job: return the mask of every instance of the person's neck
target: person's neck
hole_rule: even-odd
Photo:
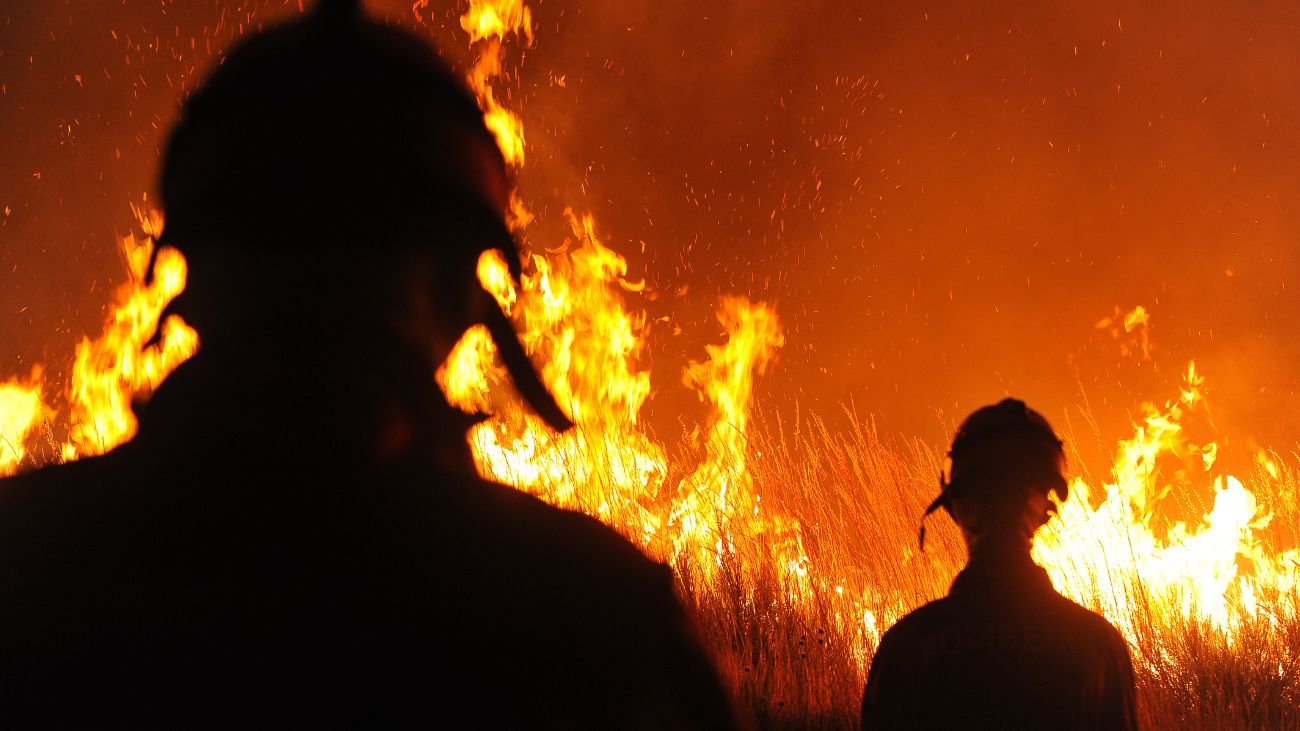
[[[1014,563],[1031,562],[1032,541],[1017,533],[1007,533],[972,537],[968,538],[968,549],[971,562]]]
[[[390,442],[393,422],[399,419],[412,440],[423,438],[436,426],[446,423],[442,430],[459,428],[433,380],[433,368],[413,350],[398,343],[376,339],[366,341],[341,337],[335,341],[305,337],[300,332],[284,337],[251,331],[235,337],[201,338],[200,352],[163,384],[141,413],[159,424],[188,425],[201,418],[205,431],[230,434],[254,443],[317,442],[335,442],[353,447]]]

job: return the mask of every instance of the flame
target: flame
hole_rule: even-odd
[[[699,463],[671,490],[664,490],[668,452],[639,426],[637,415],[651,392],[647,372],[638,365],[648,327],[644,315],[628,313],[621,293],[639,289],[626,281],[626,261],[600,242],[591,217],[568,213],[572,234],[551,258],[533,256],[534,273],[526,276],[517,292],[498,258],[484,257],[479,278],[518,323],[526,346],[544,365],[544,379],[579,425],[570,435],[554,435],[498,387],[506,380],[485,331],[470,331],[438,376],[453,402],[467,409],[496,413],[470,435],[481,473],[527,490],[555,504],[586,511],[638,538],[654,555],[689,570],[690,580],[707,586],[728,562],[743,575],[761,576],[764,565],[775,567],[775,579],[796,611],[833,618],[856,642],[855,656],[866,659],[880,632],[916,604],[876,578],[842,568],[860,562],[861,548],[849,537],[816,532],[817,556],[809,557],[805,527],[789,513],[765,505],[751,466],[748,434],[754,374],[762,372],[783,342],[779,320],[768,305],[725,296],[717,315],[727,334],[726,344],[707,347],[708,360],[687,365],[682,380],[712,406],[709,425],[695,432],[703,447]],[[1205,410],[1204,379],[1191,364],[1177,398],[1160,409],[1149,405],[1132,438],[1120,442],[1104,497],[1095,509],[1089,499],[1098,492],[1076,476],[1068,499],[1038,537],[1033,551],[1062,592],[1106,614],[1136,644],[1140,639],[1133,618],[1138,607],[1185,620],[1207,621],[1224,633],[1260,616],[1261,597],[1269,597],[1269,611],[1295,614],[1294,552],[1269,553],[1258,539],[1270,516],[1258,514],[1257,497],[1232,475],[1211,475],[1218,461],[1219,444],[1192,445],[1185,439],[1183,422],[1189,412]],[[527,10],[518,4],[474,1],[461,21],[473,41],[487,44],[470,76],[488,121],[503,117],[510,125],[493,127],[510,162],[523,165],[520,120],[498,105],[489,82],[500,76],[500,40],[511,31],[532,40]],[[1212,484],[1213,508],[1194,524],[1161,518],[1164,500],[1175,486],[1162,481],[1161,463],[1171,457],[1188,460]],[[1150,312],[1140,305],[1096,323],[1120,340],[1123,354],[1151,359]],[[527,225],[526,207],[515,197],[516,225]],[[1273,461],[1259,457],[1264,469],[1278,470]],[[1180,493],[1196,488],[1184,478]],[[936,594],[937,581],[919,596]]]
[[[536,274],[525,275],[521,292],[515,291],[498,256],[490,252],[480,262],[480,280],[525,327],[522,340],[544,362],[543,377],[579,426],[570,433],[555,435],[517,399],[503,397],[498,387],[507,379],[488,334],[480,327],[467,332],[436,376],[452,403],[468,411],[495,411],[494,416],[471,430],[470,440],[481,472],[559,505],[587,511],[630,532],[667,560],[687,550],[715,561],[724,548],[717,544],[717,531],[730,532],[734,516],[746,518],[738,531],[750,536],[769,528],[745,468],[745,436],[754,374],[763,370],[783,342],[777,317],[770,305],[724,296],[718,316],[728,335],[726,344],[708,347],[709,361],[687,365],[683,379],[713,406],[705,461],[670,494],[661,490],[667,474],[666,450],[640,425],[639,414],[651,392],[648,372],[639,365],[647,328],[645,315],[628,313],[620,291],[641,287],[625,281],[626,261],[599,241],[591,217],[569,213],[572,235],[555,258],[533,257]],[[655,542],[665,525],[674,531]],[[779,532],[788,534],[791,525],[783,522]]]
[[[523,0],[471,0],[469,7],[461,19],[461,26],[470,35],[471,43],[481,43],[478,58],[468,74],[468,83],[477,96],[483,109],[485,123],[496,138],[503,155],[510,165],[523,166],[525,143],[522,123],[518,116],[498,102],[492,82],[502,75],[503,41],[508,34],[522,39],[525,46],[531,45],[533,38],[531,11],[524,5]]]
[[[565,210],[571,234],[550,257],[532,256],[533,272],[525,276],[517,293],[499,256],[489,251],[480,261],[479,280],[519,325],[525,347],[543,364],[542,377],[578,426],[570,434],[554,435],[515,399],[502,400],[497,387],[506,379],[485,329],[468,331],[436,376],[452,403],[469,411],[492,411],[495,417],[474,428],[469,437],[482,474],[534,493],[557,505],[584,510],[636,537],[661,558],[714,556],[734,551],[732,520],[739,515],[747,535],[768,527],[745,469],[745,435],[754,371],[761,372],[783,342],[777,317],[772,307],[724,296],[718,316],[729,337],[725,345],[708,347],[709,361],[687,365],[683,380],[713,406],[703,462],[670,493],[662,489],[668,473],[666,451],[640,424],[639,414],[651,392],[648,370],[640,363],[648,330],[645,313],[628,311],[622,294],[643,292],[646,284],[627,280],[627,261],[600,241],[593,217]],[[508,163],[523,166],[523,128],[517,116],[499,105],[491,82],[502,76],[502,42],[509,33],[532,43],[531,12],[518,0],[472,0],[460,23],[482,50],[468,77],[483,110],[486,124],[496,135]],[[512,194],[512,223],[518,231],[532,218],[521,200]]]
[[[42,399],[43,382],[39,366],[25,383],[16,378],[0,383],[0,476],[8,475],[15,471],[27,455],[26,443],[33,429],[49,416],[50,411]]]
[[[63,460],[103,453],[133,437],[138,424],[130,408],[131,399],[147,396],[174,368],[198,350],[198,334],[175,315],[167,317],[159,330],[158,323],[163,307],[184,289],[187,273],[185,258],[173,248],[158,249],[154,260],[152,282],[147,282],[151,257],[155,257],[154,236],[162,229],[159,214],[136,211],[145,234],[141,239],[130,233],[119,241],[128,266],[129,280],[116,290],[115,303],[102,335],[93,341],[85,337],[77,347],[67,398],[71,406],[72,433],[63,450]],[[158,343],[149,344],[158,333]]]
[[[162,229],[159,214],[138,207],[134,212],[144,235],[128,234],[118,239],[129,279],[117,288],[102,334],[94,340],[84,336],[77,346],[71,374],[64,396],[69,411],[57,419],[70,426],[67,437],[59,446],[59,459],[67,461],[103,453],[133,437],[138,426],[130,405],[133,399],[146,397],[173,369],[198,350],[197,333],[174,314],[157,327],[163,307],[184,289],[187,274],[185,258],[175,249],[163,248],[154,253],[154,235]],[[24,446],[37,422],[55,419],[55,413],[43,404],[40,393],[43,387],[38,369],[27,386],[14,380],[0,386],[0,474],[12,473],[26,453]],[[151,258],[153,262],[153,280],[147,282]]]
[[[1048,568],[1058,589],[1084,603],[1094,605],[1137,642],[1132,609],[1137,602],[1155,604],[1158,612],[1188,620],[1207,621],[1229,636],[1246,620],[1260,619],[1258,597],[1267,595],[1282,602],[1281,610],[1294,616],[1298,550],[1269,554],[1258,536],[1272,516],[1259,514],[1257,498],[1235,475],[1212,475],[1220,447],[1214,442],[1199,446],[1187,442],[1184,423],[1193,411],[1204,408],[1203,379],[1193,363],[1188,366],[1178,398],[1158,408],[1150,403],[1132,438],[1121,442],[1113,469],[1113,481],[1105,485],[1105,495],[1097,509],[1089,506],[1091,488],[1080,478],[1072,482],[1069,499],[1060,506],[1057,518],[1041,531],[1035,546],[1035,559]],[[1170,492],[1191,493],[1196,488],[1186,469],[1212,476],[1213,508],[1194,525],[1178,519],[1162,527],[1158,509]],[[1188,464],[1174,476],[1180,484],[1162,482],[1161,464],[1168,460]]]
[[[535,273],[524,276],[521,292],[516,292],[498,255],[489,251],[480,262],[480,280],[522,327],[521,341],[543,363],[542,376],[579,428],[557,436],[515,399],[493,405],[492,388],[506,380],[503,368],[494,361],[495,350],[484,329],[471,329],[436,376],[453,404],[472,411],[494,411],[497,417],[476,427],[469,435],[483,474],[536,493],[557,504],[609,514],[613,504],[622,512],[637,513],[636,530],[652,534],[660,521],[643,512],[645,502],[655,497],[667,473],[665,451],[642,430],[638,416],[650,392],[649,374],[639,365],[647,325],[645,315],[627,312],[620,293],[626,272],[626,260],[602,244],[591,217],[567,213],[572,234],[554,258],[532,257]]]
[[[1103,319],[1096,323],[1095,327],[1100,330],[1107,330],[1114,338],[1119,339],[1125,335],[1132,336],[1120,345],[1122,355],[1127,356],[1138,352],[1143,360],[1150,360],[1151,346],[1149,327],[1149,313],[1144,306],[1138,305],[1125,314],[1117,305],[1112,316]]]
[[[750,413],[754,374],[763,372],[784,340],[776,313],[764,303],[751,304],[743,298],[723,297],[717,317],[730,336],[724,346],[706,346],[710,360],[687,365],[682,380],[714,407],[706,443],[706,460],[680,484],[681,499],[670,515],[669,525],[678,529],[674,537],[675,555],[687,550],[695,551],[694,564],[705,569],[718,564],[725,555],[737,555],[736,534],[753,539],[773,533],[773,540],[781,544],[779,563],[798,577],[806,576],[808,558],[804,554],[797,521],[766,515],[745,461],[749,450],[746,437]]]
[[[471,0],[467,10],[460,20],[461,26],[470,36],[471,43],[493,38],[502,38],[511,33],[518,35],[522,33],[530,44],[533,39],[531,11],[522,0]]]

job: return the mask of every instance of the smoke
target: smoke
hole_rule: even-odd
[[[776,302],[789,337],[778,369],[767,379],[767,401],[797,401],[831,417],[843,401],[880,414],[887,428],[940,441],[953,420],[1008,393],[1024,397],[1061,422],[1084,423],[1078,407],[1086,396],[1106,442],[1124,435],[1139,401],[1169,399],[1188,359],[1200,360],[1219,426],[1284,445],[1294,438],[1285,425],[1296,406],[1297,308],[1286,287],[1296,272],[1295,223],[1299,49],[1290,41],[1300,26],[1295,8],[1283,3],[1197,2],[1137,9],[1119,3],[872,3],[666,3],[541,6],[538,40],[523,71],[524,120],[546,157],[527,172],[525,183],[569,200],[583,195],[601,223],[639,260],[664,299],[655,303],[684,333],[659,347],[688,355],[707,334],[714,298],[732,292]],[[1125,356],[1092,326],[1114,309],[1141,304],[1150,308],[1156,349],[1147,362]]]
[[[1079,405],[1090,405],[1103,442],[1123,435],[1140,399],[1166,400],[1187,360],[1197,358],[1220,427],[1286,449],[1294,438],[1300,315],[1295,299],[1300,113],[1300,9],[1279,0],[1247,4],[1204,0],[1139,8],[1124,3],[960,2],[561,2],[532,3],[538,31],[508,98],[523,115],[530,148],[520,187],[539,215],[529,238],[535,249],[560,243],[565,206],[592,210],[601,230],[651,284],[643,304],[659,322],[652,343],[656,421],[667,425],[691,397],[680,393],[680,368],[721,336],[713,316],[719,295],[738,294],[773,303],[784,322],[788,345],[758,388],[767,408],[811,410],[833,419],[841,402],[879,414],[882,428],[941,442],[964,413],[1011,393],[1093,440]],[[120,275],[113,235],[130,224],[129,204],[153,188],[157,151],[180,98],[224,46],[257,23],[297,11],[296,1],[113,4],[24,0],[0,10],[0,176],[0,301],[0,364],[17,374],[36,361],[65,362],[78,335],[97,331],[109,285]],[[470,58],[455,20],[459,6],[374,0],[371,9],[432,34],[453,62]],[[1150,361],[1121,355],[1117,342],[1093,326],[1115,309],[1141,304],[1152,312]]]

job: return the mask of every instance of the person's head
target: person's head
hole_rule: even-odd
[[[468,326],[487,323],[520,390],[556,427],[566,424],[524,355],[508,319],[476,280],[477,261],[485,249],[499,250],[517,280],[522,269],[518,249],[505,223],[509,184],[504,161],[473,96],[424,39],[366,18],[355,0],[321,0],[312,13],[249,38],[231,51],[187,101],[165,151],[160,184],[165,226],[159,243],[179,248],[191,265],[187,289],[170,308],[195,324],[206,347],[240,343],[252,334],[296,348],[328,347],[329,339],[364,347],[353,339],[385,337],[407,341],[435,364],[442,361]]]
[[[983,545],[1004,544],[1028,546],[1035,531],[1045,523],[1053,511],[1052,494],[1064,500],[1069,486],[1064,475],[1064,455],[1062,443],[1046,420],[1019,400],[1008,398],[996,404],[975,410],[960,426],[949,453],[951,469],[941,495],[930,508],[944,507],[961,529],[972,552]]]

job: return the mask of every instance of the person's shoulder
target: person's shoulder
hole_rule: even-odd
[[[142,515],[148,512],[144,494],[149,491],[133,475],[131,450],[124,446],[107,454],[49,466],[0,480],[0,554],[0,561],[11,567],[78,552],[73,548],[95,546],[97,552],[104,552],[123,535],[129,534]]]
[[[873,655],[863,699],[864,720],[868,714],[878,716],[883,713],[888,717],[891,712],[883,709],[889,708],[895,711],[910,704],[909,699],[915,691],[914,679],[926,673],[929,653],[924,650],[952,619],[951,600],[945,597],[930,602],[909,612],[891,626],[882,636]]]
[[[33,491],[59,485],[74,485],[80,482],[84,482],[83,477],[95,470],[95,464],[103,458],[92,459],[53,464],[0,478],[0,500],[14,500],[23,498]]]
[[[43,516],[56,517],[61,515],[72,517],[80,512],[77,508],[99,509],[120,481],[119,477],[124,474],[121,464],[128,459],[129,450],[123,449],[106,454],[76,461],[50,465],[28,472],[0,479],[0,523],[29,523]]]
[[[671,573],[666,566],[650,558],[629,540],[609,526],[590,516],[580,512],[553,506],[532,495],[498,483],[482,480],[474,488],[480,507],[478,513],[486,532],[508,536],[512,543],[548,554],[548,560],[586,572],[608,574],[610,578],[633,577],[671,584]]]
[[[947,597],[941,597],[928,602],[909,612],[897,622],[891,630],[896,629],[900,632],[912,632],[925,629],[941,621],[947,621],[953,611],[953,601]]]
[[[1119,630],[1107,619],[1099,613],[1089,609],[1069,598],[1059,594],[1057,622],[1061,625],[1061,632],[1076,639],[1095,646],[1105,647],[1113,651],[1127,653],[1127,644]]]
[[[880,650],[888,652],[892,647],[900,645],[905,646],[950,625],[953,619],[953,610],[952,601],[945,596],[931,601],[909,612],[892,625],[881,637]]]

